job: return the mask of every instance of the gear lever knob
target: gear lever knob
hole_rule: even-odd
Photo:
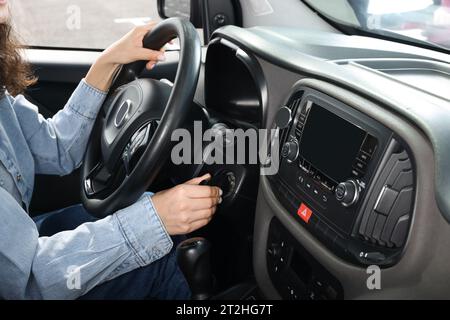
[[[177,253],[177,262],[189,285],[192,293],[192,300],[206,300],[212,296],[213,286],[213,279],[211,269],[210,253],[211,249],[211,245],[209,241],[203,238],[193,238],[184,241],[178,245],[176,255]]]

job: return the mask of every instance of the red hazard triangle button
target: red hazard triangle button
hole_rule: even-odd
[[[309,223],[309,221],[312,215],[312,210],[307,207],[303,202],[297,212],[297,214],[301,219],[307,223]]]

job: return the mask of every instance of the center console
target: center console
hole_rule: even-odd
[[[395,264],[399,259],[408,235],[412,212],[415,186],[413,164],[401,139],[388,129],[367,116],[335,99],[308,88],[297,88],[279,111],[276,120],[276,125],[280,130],[280,168],[277,175],[270,177],[272,189],[280,202],[291,215],[321,242],[337,256],[356,265],[365,266],[374,264],[384,267]],[[269,270],[273,273],[277,265],[272,263],[272,255],[268,253]],[[297,267],[291,262],[285,267],[294,271]],[[340,293],[335,284],[336,297]],[[271,230],[270,237],[274,237],[275,231]]]

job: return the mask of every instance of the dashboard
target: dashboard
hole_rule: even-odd
[[[450,201],[447,196],[450,186],[450,181],[445,173],[450,166],[449,126],[450,114],[448,93],[445,89],[450,83],[450,59],[447,55],[382,40],[323,33],[314,34],[287,28],[262,28],[242,29],[230,26],[215,31],[206,56],[204,82],[204,106],[223,121],[237,126],[277,130],[277,135],[266,142],[270,145],[276,142],[280,147],[276,156],[280,169],[273,175],[261,175],[254,228],[253,266],[258,284],[266,298],[280,299],[440,298],[450,294],[450,278],[446,271],[450,263],[450,253],[447,249],[450,244]],[[367,286],[368,270],[375,266],[381,270],[383,290],[372,290]]]

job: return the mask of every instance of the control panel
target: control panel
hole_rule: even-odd
[[[269,237],[267,245],[267,264],[270,276],[273,282],[283,299],[290,300],[332,300],[343,299],[344,295],[342,287],[338,280],[335,278],[323,267],[301,246],[300,246],[275,217],[271,223],[269,231]]]
[[[388,129],[367,116],[333,98],[316,91],[305,88],[294,93],[277,115],[275,122],[280,131],[280,168],[278,174],[269,179],[279,200],[298,222],[302,224],[322,242],[340,257],[353,263],[365,265],[375,264],[388,266],[396,263],[407,236],[413,204],[412,199],[400,198],[399,188],[409,192],[414,188],[412,163],[397,137]],[[391,157],[404,161],[395,169],[385,166]],[[385,177],[387,169],[396,174],[387,181]],[[397,175],[402,175],[402,182],[395,182]],[[389,202],[388,208],[381,208],[385,202]]]

